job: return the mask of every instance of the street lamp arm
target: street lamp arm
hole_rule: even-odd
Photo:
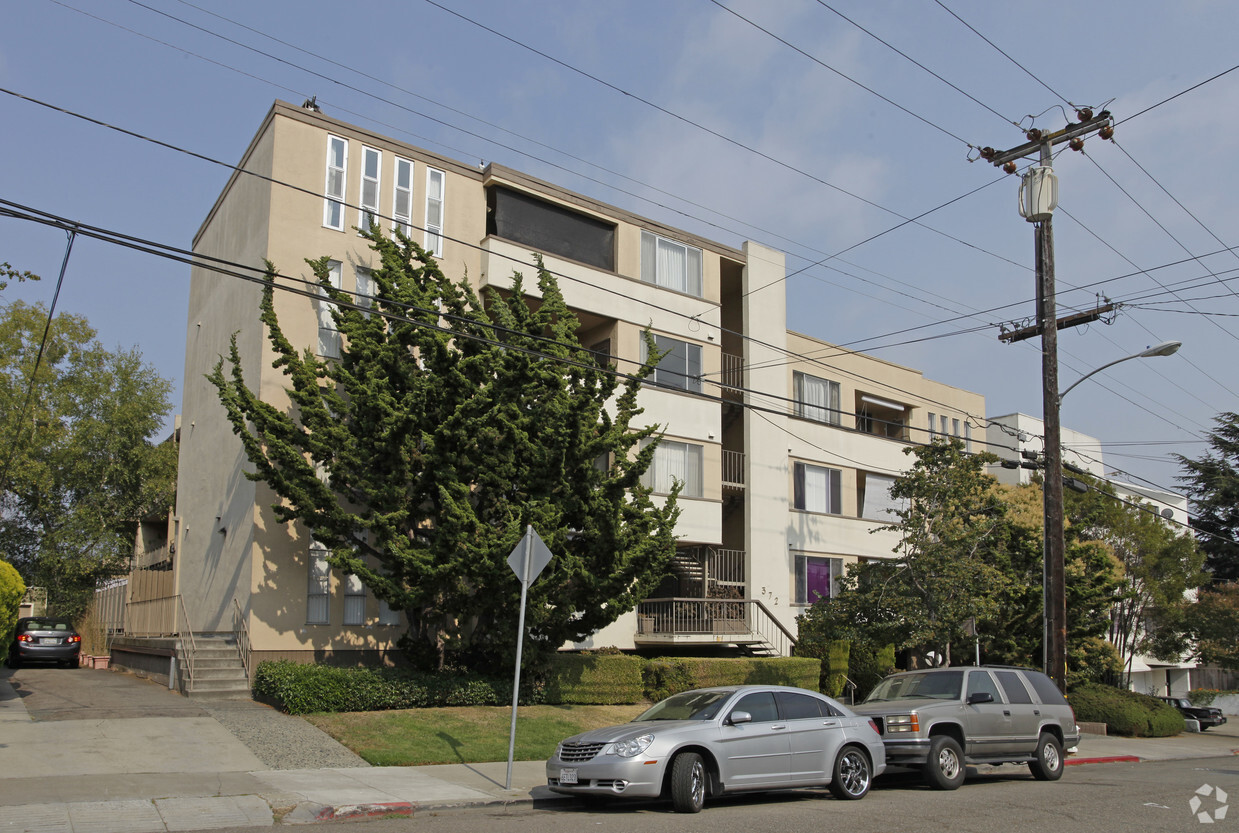
[[[1171,355],[1179,349],[1181,342],[1173,341],[1160,343],[1141,352],[1120,358],[1110,362],[1089,372],[1060,393],[1058,397],[1060,403],[1067,393],[1075,387],[1093,375],[1115,365],[1132,359]]]

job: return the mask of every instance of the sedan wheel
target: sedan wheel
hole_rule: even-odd
[[[966,773],[962,750],[958,742],[948,736],[941,735],[932,739],[928,759],[924,768],[924,776],[929,785],[937,789],[946,790],[958,789],[964,781]]]
[[[858,747],[847,747],[841,753],[835,763],[830,789],[835,798],[842,800],[856,800],[864,797],[869,790],[872,778],[871,768],[867,757]]]
[[[696,753],[687,752],[676,756],[672,763],[671,776],[671,794],[674,811],[685,813],[695,813],[700,811],[704,804],[706,777],[706,771],[701,756]]]
[[[1063,775],[1064,765],[1061,745],[1053,735],[1043,732],[1038,741],[1035,759],[1029,764],[1030,770],[1036,779],[1044,781],[1058,780]]]

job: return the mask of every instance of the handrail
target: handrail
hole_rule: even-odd
[[[187,669],[191,687],[194,679],[193,664],[193,658],[196,651],[196,644],[182,594],[176,595],[179,610],[184,622],[184,629],[177,628],[178,634],[183,638],[187,635],[189,642],[190,650],[182,660],[183,664]]]
[[[691,641],[695,639],[716,643],[722,641],[750,644],[761,640],[780,655],[791,655],[797,643],[796,637],[780,623],[759,599],[736,599],[671,597],[645,600],[638,605],[638,634],[658,640],[667,638],[684,637]]]
[[[797,642],[796,638],[769,610],[760,599],[755,599],[751,600],[766,616],[768,620],[778,628],[786,638],[789,644],[794,647]]]
[[[244,670],[246,675],[247,683],[252,683],[251,666],[251,646],[249,634],[244,615],[235,596],[233,600],[234,614],[234,620],[233,624]]]

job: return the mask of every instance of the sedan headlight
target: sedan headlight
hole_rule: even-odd
[[[650,746],[654,739],[654,734],[645,734],[640,736],[611,744],[604,750],[604,754],[613,754],[628,758],[634,757],[642,752]]]

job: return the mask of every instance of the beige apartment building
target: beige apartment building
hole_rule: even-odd
[[[916,371],[787,331],[783,254],[754,242],[734,249],[638,216],[495,164],[464,164],[337,120],[312,108],[276,102],[193,240],[196,254],[257,266],[270,259],[289,280],[312,278],[304,258],[330,256],[337,285],[364,298],[375,263],[355,228],[375,217],[383,229],[398,227],[435,253],[449,278],[467,278],[477,287],[510,287],[514,270],[533,275],[533,253],[540,253],[581,322],[581,341],[623,367],[640,360],[647,326],[667,355],[641,395],[645,421],[665,426],[666,436],[648,480],[658,493],[683,480],[675,572],[653,597],[581,646],[676,651],[712,646],[751,653],[788,654],[794,642],[797,616],[815,599],[829,594],[848,562],[889,556],[895,539],[869,533],[888,519],[889,484],[911,461],[902,449],[942,432],[970,439],[985,410],[983,396],[927,380]],[[246,379],[268,403],[287,407],[284,385],[258,318],[260,285],[195,266],[190,292],[177,502],[160,568],[169,574],[178,614],[195,633],[238,633],[250,661],[279,657],[346,662],[383,657],[403,631],[402,616],[379,602],[356,579],[332,571],[304,530],[273,521],[270,490],[243,477],[247,464],[207,375],[236,335]],[[331,357],[341,348],[325,305],[303,295],[276,292],[277,314],[292,342]]]

